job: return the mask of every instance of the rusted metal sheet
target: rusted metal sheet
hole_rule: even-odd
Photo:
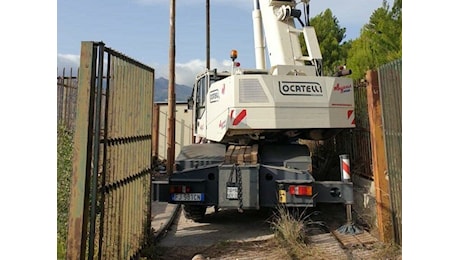
[[[76,125],[74,136],[73,168],[69,209],[68,232],[67,245],[66,249],[67,259],[84,259],[86,251],[88,212],[89,205],[88,203],[89,185],[91,165],[91,154],[90,149],[92,146],[92,124],[93,120],[90,120],[90,113],[93,107],[92,86],[91,82],[94,65],[93,54],[93,44],[84,42],[81,47],[81,54],[80,63],[82,68],[79,75],[78,98],[77,108]]]
[[[385,149],[387,160],[387,174],[389,179],[390,187],[391,204],[394,232],[394,236],[395,242],[401,245],[402,241],[402,60],[396,60],[379,68],[379,81],[381,92],[381,97],[384,136],[385,142]]]
[[[74,171],[73,175],[74,181],[71,201],[73,201],[69,219],[69,228],[67,259],[132,259],[138,256],[142,247],[146,244],[150,231],[151,205],[150,201],[152,165],[152,125],[154,70],[118,52],[106,47],[103,43],[83,42],[82,47],[78,102],[79,110],[75,136]]]
[[[372,167],[376,192],[377,212],[377,220],[379,233],[379,237],[382,242],[390,242],[392,239],[392,224],[390,208],[390,204],[389,183],[386,177],[386,162],[385,149],[382,125],[382,108],[380,100],[381,95],[378,80],[378,75],[377,71],[368,71],[366,75],[367,87],[368,108],[369,114],[369,121],[372,149]]]

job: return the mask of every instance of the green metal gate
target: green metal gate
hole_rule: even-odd
[[[383,126],[385,145],[385,149],[387,161],[387,168],[390,187],[391,209],[393,221],[395,242],[401,245],[402,241],[402,60],[397,60],[379,67],[378,71],[381,96]]]
[[[77,112],[74,139],[73,169],[68,227],[67,250],[67,259],[135,259],[148,240],[150,234],[151,216],[152,133],[152,122],[154,79],[154,69],[140,63],[116,51],[106,47],[103,42],[82,42],[78,86]]]

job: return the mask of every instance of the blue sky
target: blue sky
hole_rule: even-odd
[[[169,24],[170,0],[105,0],[93,1],[87,0],[71,1],[57,0],[57,62],[58,68],[78,67],[81,41],[103,41],[106,45],[156,69],[156,77],[168,77],[169,45]],[[229,54],[232,49],[238,50],[239,58],[242,68],[255,68],[252,19],[253,0],[210,0],[211,34],[211,68],[228,69],[230,63]],[[176,0],[176,83],[192,86],[195,75],[205,69],[206,49],[205,0]],[[329,8],[337,18],[340,26],[346,28],[347,39],[353,39],[359,36],[360,29],[368,20],[373,11],[382,6],[382,0],[355,0],[347,1],[325,0],[312,0],[310,4],[310,16],[313,17]],[[391,5],[394,1],[388,1]]]

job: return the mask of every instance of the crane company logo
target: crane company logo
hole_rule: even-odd
[[[227,121],[225,119],[224,121],[220,120],[219,123],[219,128],[224,129],[222,128],[226,127],[226,125]]]
[[[220,99],[219,90],[217,89],[213,89],[215,90],[210,91],[210,103],[214,103],[219,101]]]
[[[286,95],[290,95],[311,96],[324,96],[323,92],[322,87],[319,83],[313,82],[300,82],[284,81],[280,81],[279,84],[279,89],[281,94]]]
[[[338,85],[334,86],[333,91],[339,91],[341,93],[350,92],[352,87],[351,85],[340,86],[337,82],[337,84]]]

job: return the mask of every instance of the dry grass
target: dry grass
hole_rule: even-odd
[[[303,259],[307,258],[322,259],[321,256],[322,252],[317,248],[310,247],[306,228],[310,225],[324,225],[320,222],[313,221],[309,218],[317,212],[313,212],[307,215],[305,210],[301,211],[289,209],[280,205],[276,210],[274,219],[270,222],[276,238],[279,243],[287,249],[292,259]]]
[[[398,259],[402,259],[402,249],[399,245],[388,243],[384,243],[377,245],[375,249],[375,257],[378,259],[393,259],[397,260]]]

